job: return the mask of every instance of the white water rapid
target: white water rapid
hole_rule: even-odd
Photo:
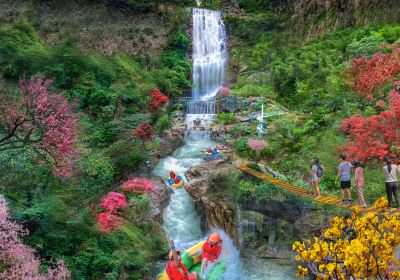
[[[172,155],[161,160],[152,172],[166,179],[171,170],[182,177],[189,168],[202,162],[203,155],[200,149],[214,146],[218,144],[211,140],[210,131],[205,130],[197,131],[193,129],[194,120],[199,120],[201,126],[207,126],[212,122],[215,111],[215,102],[214,97],[223,84],[227,57],[227,48],[225,28],[221,18],[221,12],[195,8],[193,8],[193,86],[192,96],[193,100],[189,102],[186,117],[187,130],[185,137],[185,145],[176,150]],[[174,189],[169,204],[164,211],[163,218],[163,225],[168,238],[175,240],[176,247],[183,251],[190,247],[199,241],[207,238],[208,233],[201,230],[199,217],[195,209],[193,200],[184,189]],[[242,263],[237,249],[228,235],[220,229],[213,229],[220,233],[223,240],[223,249],[220,257],[227,263],[227,271],[220,280],[231,280],[294,279],[294,277],[287,278],[285,272],[265,260],[246,260]],[[160,263],[160,270],[165,267],[165,263]]]

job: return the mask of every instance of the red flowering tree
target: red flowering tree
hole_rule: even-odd
[[[122,187],[125,191],[135,191],[135,192],[140,194],[144,193],[148,193],[152,191],[154,188],[154,184],[152,181],[145,178],[133,178],[135,179],[131,179],[124,183]]]
[[[367,97],[376,89],[380,87],[392,79],[396,74],[400,73],[400,62],[399,49],[396,44],[390,47],[392,48],[392,52],[388,54],[383,54],[382,52],[378,52],[370,59],[363,57],[353,60],[350,70],[354,80],[353,88],[359,95],[363,97]],[[388,47],[385,44],[384,47]]]
[[[348,134],[348,137],[345,144],[342,148],[349,156],[363,161],[370,160],[374,158],[382,158],[386,155],[390,154],[394,157],[397,149],[392,148],[400,146],[400,94],[392,89],[388,97],[389,105],[389,109],[380,113],[379,115],[375,115],[368,118],[363,117],[359,115],[355,115],[342,121],[341,126],[342,131]]]
[[[168,97],[163,94],[159,89],[152,89],[150,92],[150,101],[149,105],[152,110],[154,111],[158,110],[161,106],[169,101]]]
[[[37,77],[33,79],[19,82],[19,95],[14,95],[3,93],[0,99],[0,152],[11,149],[17,149],[29,147],[54,167],[53,171],[60,176],[67,177],[71,175],[71,161],[75,159],[78,153],[75,144],[77,140],[77,129],[78,115],[74,113],[72,108],[63,97],[49,90],[50,80],[43,81]]]
[[[114,213],[118,210],[124,208],[126,208],[128,204],[127,203],[126,196],[123,194],[115,192],[109,192],[107,195],[102,198],[101,203],[101,207],[110,213]]]
[[[109,212],[104,212],[106,213],[101,213],[97,215],[98,220],[97,225],[101,232],[108,233],[115,229],[116,229],[123,223],[123,219],[120,217],[116,215]]]
[[[134,130],[133,135],[133,137],[137,140],[141,141],[142,142],[142,146],[143,148],[145,147],[145,143],[152,140],[154,133],[152,127],[147,123],[143,122],[138,125],[138,127]]]
[[[40,266],[41,262],[40,259],[35,256],[35,250],[32,248],[22,243],[21,236],[27,235],[28,231],[22,228],[23,227],[12,220],[9,214],[9,209],[6,201],[4,197],[0,194],[0,262],[1,266],[0,273],[0,279],[7,280],[24,279],[45,280],[49,279],[56,280],[69,279],[70,273],[61,259],[54,268],[50,268],[45,272],[41,272]]]

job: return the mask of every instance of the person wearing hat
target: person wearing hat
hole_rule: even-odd
[[[222,244],[223,240],[220,237],[219,233],[215,233],[211,234],[208,238],[206,242],[203,246],[202,251],[200,257],[202,261],[201,271],[200,273],[202,276],[204,270],[208,265],[209,264],[214,262],[217,261],[222,250]]]
[[[169,260],[166,267],[166,272],[169,278],[169,280],[199,280],[198,276],[196,272],[194,272],[190,274],[185,266],[181,261],[181,253],[180,251],[175,249],[174,242],[175,241],[171,240],[169,242],[171,246],[171,249],[169,253]]]

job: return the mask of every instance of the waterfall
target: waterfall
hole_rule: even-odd
[[[217,11],[213,11],[205,9],[193,8],[193,51],[192,55],[193,61],[193,65],[192,74],[193,78],[192,101],[188,102],[186,121],[187,129],[190,130],[194,127],[194,122],[199,123],[199,126],[206,127],[212,123],[215,112],[215,102],[214,98],[223,84],[225,77],[225,69],[227,61],[227,43],[225,27],[221,18],[221,13]]]
[[[193,82],[192,97],[196,100],[208,100],[214,97],[223,84],[225,76],[225,69],[227,61],[227,44],[225,28],[219,11],[213,11],[204,9],[194,8],[193,11],[193,51],[192,55],[193,61]]]

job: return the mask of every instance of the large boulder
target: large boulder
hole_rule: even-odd
[[[191,168],[185,173],[188,183],[185,187],[186,190],[194,200],[195,206],[201,218],[201,225],[204,230],[208,231],[214,228],[220,228],[230,235],[237,245],[239,242],[239,222],[236,203],[229,195],[230,190],[224,187],[224,181],[241,172],[225,159],[215,161],[202,164]]]
[[[158,176],[155,176],[150,179],[154,182],[155,186],[155,187],[152,192],[149,193],[149,202],[150,206],[151,214],[154,219],[161,224],[162,224],[163,211],[168,206],[172,192],[172,189],[166,186],[166,185],[162,178]]]

